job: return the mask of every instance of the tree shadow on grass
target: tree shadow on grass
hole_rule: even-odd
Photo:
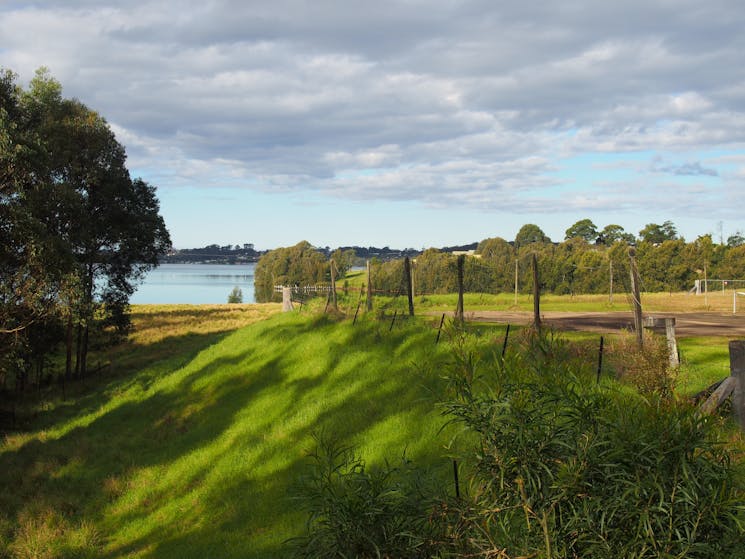
[[[231,333],[228,331],[205,334],[189,333],[175,337],[169,337],[145,347],[132,348],[128,343],[122,344],[107,355],[113,356],[111,366],[98,374],[91,374],[84,378],[68,381],[64,388],[60,382],[44,392],[40,398],[36,395],[27,395],[21,408],[19,421],[22,425],[32,425],[37,429],[48,428],[63,421],[92,413],[101,406],[101,402],[125,392],[136,384],[145,390],[158,379],[183,367],[192,361],[196,356],[207,348],[218,343]],[[126,356],[134,353],[138,356],[133,359]]]
[[[108,556],[100,547],[95,554],[104,557],[276,557],[282,555],[281,541],[299,531],[302,517],[288,500],[290,488],[305,467],[305,451],[312,443],[312,434],[325,430],[344,440],[363,441],[375,427],[404,414],[430,415],[434,405],[422,398],[420,378],[411,375],[406,353],[413,347],[412,336],[429,340],[431,331],[414,328],[387,334],[377,323],[346,330],[340,335],[333,320],[292,318],[273,321],[251,336],[240,332],[224,339],[213,349],[192,350],[180,369],[169,365],[162,378],[149,379],[129,398],[117,403],[83,426],[75,427],[58,439],[39,441],[0,455],[0,468],[26,480],[21,501],[8,501],[10,517],[16,517],[24,511],[23,500],[43,496],[55,507],[73,511],[76,519],[93,522],[108,543]],[[391,456],[400,456],[410,436],[420,436],[426,429],[383,430],[381,445],[392,445]],[[313,344],[324,338],[334,338],[319,351],[313,352]],[[439,444],[433,440],[428,451],[432,459],[439,451]],[[136,377],[122,382],[127,386],[140,382]],[[96,401],[86,402],[94,410]]]

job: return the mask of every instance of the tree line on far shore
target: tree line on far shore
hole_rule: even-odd
[[[642,291],[653,292],[690,290],[697,280],[745,280],[745,239],[740,233],[730,236],[725,243],[715,243],[710,235],[703,235],[690,242],[679,236],[673,223],[649,224],[635,237],[618,225],[609,225],[600,230],[587,218],[567,228],[564,242],[555,243],[535,224],[524,224],[512,242],[499,237],[483,239],[464,264],[464,287],[466,291],[490,293],[514,292],[517,279],[517,290],[522,293],[532,291],[531,255],[536,254],[539,264],[541,289],[554,294],[587,294],[606,293],[615,287],[616,292],[629,291],[629,245],[635,245]],[[274,285],[310,285],[328,283],[330,279],[329,257],[304,241],[294,246],[270,251],[260,259],[255,272],[255,294],[257,302],[275,300]],[[414,266],[415,291],[419,295],[457,292],[456,255],[452,252],[439,249],[428,249],[416,255]],[[392,294],[403,292],[403,259],[381,261],[373,258],[370,264],[374,291]],[[338,249],[329,256],[334,260],[338,278],[359,260],[354,251]]]

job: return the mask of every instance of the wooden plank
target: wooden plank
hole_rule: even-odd
[[[735,387],[736,381],[735,377],[731,376],[725,379],[708,399],[703,403],[699,409],[700,413],[708,415],[714,412],[733,392]]]

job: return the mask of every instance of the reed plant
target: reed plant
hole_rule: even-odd
[[[445,375],[450,389],[441,409],[448,422],[460,426],[460,435],[471,447],[457,457],[469,482],[455,495],[440,488],[422,494],[412,491],[419,479],[408,464],[404,480],[395,468],[369,473],[360,460],[316,460],[327,465],[310,473],[309,525],[299,557],[431,557],[636,558],[711,558],[743,556],[745,492],[714,420],[699,415],[693,407],[656,388],[639,394],[613,383],[597,384],[584,358],[555,333],[527,331],[520,337],[520,347],[503,355],[477,348],[462,330],[452,330],[452,358]]]

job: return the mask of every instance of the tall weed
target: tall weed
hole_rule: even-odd
[[[636,337],[630,334],[617,336],[609,343],[608,354],[608,362],[615,372],[618,379],[632,385],[643,395],[656,395],[666,398],[672,398],[678,377],[678,369],[670,366],[668,349],[666,339],[662,336],[645,333],[643,347],[639,348]]]
[[[743,510],[743,490],[737,487],[727,452],[717,441],[710,421],[697,415],[693,408],[676,403],[653,390],[646,398],[624,395],[582,381],[568,360],[543,361],[545,356],[562,352],[549,337],[528,338],[519,358],[497,362],[479,372],[459,369],[465,358],[459,355],[452,375],[457,397],[444,404],[445,414],[479,436],[471,457],[472,472],[469,495],[449,522],[458,526],[456,549],[469,556],[594,557],[734,557],[744,533],[737,517]]]
[[[310,470],[299,482],[293,493],[298,505],[309,513],[306,535],[288,541],[294,557],[302,558],[337,557],[418,559],[432,556],[434,543],[437,539],[434,525],[428,519],[436,493],[433,482],[404,457],[398,466],[387,464],[379,468],[370,468],[348,448],[340,445],[326,437],[316,437],[317,447],[309,454]]]
[[[639,559],[743,557],[745,496],[726,448],[717,440],[716,424],[690,406],[670,398],[667,374],[656,376],[663,368],[649,369],[650,382],[637,393],[597,385],[587,360],[553,332],[526,331],[519,339],[519,349],[502,354],[477,346],[462,329],[451,334],[452,362],[446,373],[448,388],[441,410],[449,422],[461,425],[461,439],[471,446],[458,459],[469,479],[462,497],[445,497],[443,489],[434,489],[410,463],[371,471],[347,450],[322,444],[313,456],[314,467],[298,497],[310,515],[307,536],[295,542],[298,557],[439,557]],[[652,349],[637,359],[655,368],[655,354],[667,365],[667,356]]]

